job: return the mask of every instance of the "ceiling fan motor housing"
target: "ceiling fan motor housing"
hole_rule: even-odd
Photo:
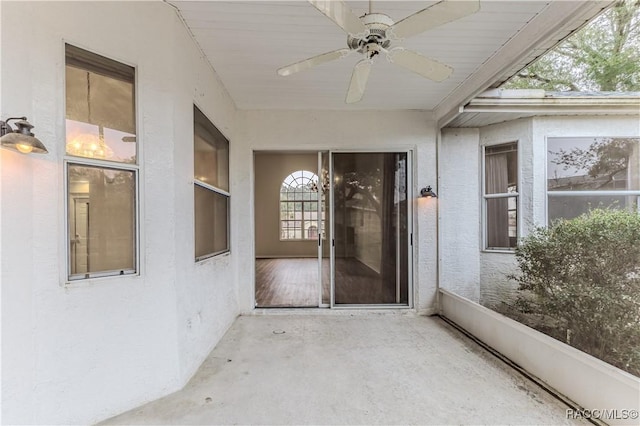
[[[348,47],[353,50],[357,50],[362,53],[366,52],[365,46],[369,44],[379,45],[381,47],[386,48],[390,45],[391,41],[386,38],[386,30],[395,23],[388,15],[380,13],[370,13],[359,17],[368,30],[368,34],[363,38],[358,38],[348,34],[347,43]]]

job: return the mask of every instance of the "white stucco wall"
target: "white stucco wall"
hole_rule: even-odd
[[[479,142],[460,132],[474,129],[444,129],[440,159],[441,191],[439,195],[441,222],[441,250],[442,262],[441,287],[470,298],[463,291],[470,291],[475,284],[479,285],[479,301],[482,305],[493,308],[499,307],[502,302],[510,302],[515,295],[516,284],[507,278],[508,274],[517,273],[517,264],[513,253],[483,250],[482,232],[481,149],[486,146],[517,141],[519,152],[519,236],[526,236],[534,227],[546,225],[546,165],[547,159],[546,138],[551,137],[639,136],[640,126],[637,116],[584,116],[555,116],[520,119],[479,128]],[[451,190],[466,201],[450,205],[447,199]],[[478,252],[479,278],[475,282],[476,262],[472,248],[475,243]],[[472,259],[469,264],[454,257],[454,252],[463,250],[465,259]],[[456,179],[457,174],[467,176],[466,180]],[[465,283],[464,290],[453,287]],[[474,182],[471,177],[477,177],[478,181]]]
[[[194,264],[192,110],[194,101],[231,141],[231,170],[236,166],[234,139],[235,107],[170,6],[159,2],[2,2],[2,71],[1,118],[26,114],[50,154],[26,156],[0,149],[2,289],[2,424],[90,424],[178,389],[185,383],[237,315],[237,291],[232,270],[237,261],[234,253]],[[137,67],[138,140],[140,144],[140,276],[98,279],[65,286],[65,231],[63,173],[64,139],[64,41]],[[232,250],[237,244],[237,222],[232,223]],[[239,208],[232,197],[231,209]]]
[[[440,262],[440,287],[477,302],[480,297],[480,233],[479,229],[480,213],[480,180],[480,164],[479,133],[478,129],[453,128],[442,130],[441,142],[438,154],[439,168],[439,187],[438,196],[439,210]]]
[[[245,224],[238,230],[238,244],[233,251],[243,263],[237,270],[240,292],[239,299],[242,312],[252,310],[254,306],[254,269],[246,266],[254,258],[253,245],[254,237],[253,176],[252,152],[258,150],[373,150],[412,149],[414,154],[413,182],[415,218],[414,235],[414,306],[422,313],[433,312],[436,292],[436,204],[416,199],[420,188],[436,183],[435,125],[427,113],[418,111],[393,112],[361,111],[357,112],[333,111],[242,111],[238,113],[237,131],[232,156],[236,165],[234,194],[235,202],[251,208],[235,211],[234,216],[236,223]]]

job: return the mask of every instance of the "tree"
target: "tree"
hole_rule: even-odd
[[[512,89],[535,88],[553,91],[640,91],[640,0],[623,0],[618,2],[595,20],[577,32],[532,64],[522,70],[502,87]]]

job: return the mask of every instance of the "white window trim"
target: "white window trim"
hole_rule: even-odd
[[[522,180],[522,170],[521,166],[522,162],[522,153],[520,147],[520,140],[510,140],[512,141],[490,143],[481,146],[481,175],[480,179],[481,185],[480,191],[481,197],[481,236],[482,246],[480,251],[484,253],[492,253],[515,254],[515,248],[488,248],[487,225],[487,200],[491,199],[516,197],[517,218],[516,225],[516,236],[518,243],[522,235],[522,203],[521,196]],[[517,182],[518,192],[512,193],[486,194],[486,148],[502,145],[505,145],[515,143],[517,152]]]
[[[65,285],[85,281],[105,278],[109,277],[140,276],[140,231],[139,227],[140,223],[140,189],[139,185],[140,179],[140,169],[138,165],[130,165],[128,166],[124,163],[117,163],[109,161],[103,161],[92,159],[86,161],[81,157],[65,156],[63,160],[64,186],[64,207],[66,267],[65,270]],[[69,185],[68,174],[70,165],[84,167],[94,167],[106,169],[114,169],[132,172],[134,176],[135,187],[134,194],[134,223],[135,227],[134,236],[134,242],[135,246],[133,252],[134,258],[134,269],[119,269],[111,271],[105,271],[83,274],[71,275],[71,242],[69,236]]]
[[[195,185],[226,197],[227,199],[227,225],[226,229],[227,237],[227,249],[206,254],[201,256],[194,256],[194,263],[197,265],[201,265],[206,263],[205,261],[230,255],[232,247],[231,236],[231,196],[230,192],[204,182],[193,177],[193,196],[195,201]],[[194,107],[196,107],[205,117],[222,135],[226,140],[228,144],[228,169],[230,169],[230,155],[231,143],[229,137],[223,132],[219,126],[214,123],[204,111],[202,107],[193,100],[191,109],[192,113],[192,117],[191,119],[192,125],[195,125],[195,118],[193,114]],[[195,209],[192,222],[195,230]],[[195,233],[193,236],[193,246],[195,252]],[[193,160],[195,163],[195,158]]]
[[[228,201],[227,206],[227,225],[226,229],[227,235],[228,248],[220,251],[210,253],[200,256],[195,256],[195,263],[198,264],[206,260],[225,255],[229,254],[231,250],[230,231],[230,208],[231,206],[230,193],[196,179],[193,180],[194,188],[194,197],[195,195],[195,185],[199,186],[210,191],[226,197]],[[194,247],[195,245],[195,234],[194,236]],[[194,225],[195,223],[195,216],[194,218]]]
[[[143,263],[141,259],[142,254],[141,245],[143,230],[141,218],[142,203],[140,202],[142,194],[141,185],[141,178],[142,170],[140,166],[143,162],[142,125],[140,108],[138,108],[138,101],[140,97],[139,72],[138,67],[134,64],[122,59],[116,59],[111,55],[103,53],[77,42],[66,39],[62,39],[60,43],[62,60],[60,64],[60,73],[62,92],[66,94],[66,44],[69,44],[131,67],[134,69],[134,105],[136,124],[136,164],[66,155],[66,147],[62,149],[63,173],[63,208],[64,214],[63,218],[65,261],[65,267],[60,269],[64,272],[61,282],[64,287],[80,287],[112,279],[133,278],[141,276]],[[68,170],[69,164],[126,170],[134,173],[135,178],[134,205],[134,221],[135,225],[134,238],[134,271],[121,275],[120,270],[90,274],[82,278],[71,278],[71,263],[69,229],[69,199]],[[64,95],[62,103],[62,110],[64,114],[61,120],[66,143],[66,95]]]

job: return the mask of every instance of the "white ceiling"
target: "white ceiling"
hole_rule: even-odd
[[[604,4],[597,8],[591,6],[565,6],[555,12],[549,4],[565,3],[582,4],[578,2],[540,1],[482,1],[479,12],[403,41],[400,45],[453,66],[454,72],[447,81],[436,83],[390,63],[383,57],[378,57],[373,67],[363,101],[347,106],[344,101],[353,66],[361,57],[356,53],[344,58],[286,77],[275,74],[279,67],[326,52],[346,47],[346,33],[306,1],[170,1],[176,7],[239,109],[373,109],[386,110],[409,109],[434,110],[454,94],[464,99],[487,87],[463,87],[480,84],[472,81],[500,57],[512,56],[504,65],[511,67],[538,55],[596,13]],[[373,11],[385,13],[397,21],[430,5],[435,1],[373,1]],[[517,44],[514,39],[525,32],[538,49],[526,56],[522,51],[514,52]],[[349,0],[348,4],[358,17],[368,11],[368,2]],[[553,37],[539,37],[552,30]],[[579,8],[582,14],[575,13]]]

